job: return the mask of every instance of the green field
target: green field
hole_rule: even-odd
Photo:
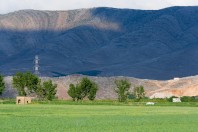
[[[147,131],[145,132],[162,131],[167,132],[176,131],[180,132],[182,131],[186,132],[193,131],[198,132],[198,107],[189,107],[181,106],[183,107],[169,106],[121,106],[99,105],[58,105],[42,104],[22,105],[4,104],[0,104],[0,131],[30,131],[34,132],[39,131],[45,132],[43,131],[59,131],[61,132],[66,131],[91,132],[116,131],[120,132],[121,131]]]

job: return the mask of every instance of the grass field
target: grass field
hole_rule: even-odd
[[[148,132],[159,131],[169,132],[174,131],[183,132],[198,131],[198,107],[158,106],[121,106],[99,105],[60,105],[42,104],[22,105],[4,104],[0,104],[0,131],[33,131],[31,132],[39,131],[49,131],[59,131],[61,132],[66,131],[91,132],[116,131],[120,132],[121,131],[144,131]]]

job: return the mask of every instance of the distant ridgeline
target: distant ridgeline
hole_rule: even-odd
[[[35,55],[39,55],[40,59],[40,73],[44,76],[62,76],[72,74],[82,74],[96,76],[128,76],[140,78],[155,79],[168,79],[176,77],[190,76],[198,74],[198,43],[198,7],[173,7],[159,10],[136,10],[108,8],[99,8],[83,9],[67,11],[47,11],[25,10],[15,12],[3,15],[0,15],[0,72],[6,75],[12,75],[18,71],[32,71],[34,66],[33,61]]]

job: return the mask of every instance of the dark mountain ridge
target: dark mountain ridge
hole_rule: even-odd
[[[175,77],[181,77],[194,75],[198,75],[198,61],[197,57],[198,53],[198,7],[172,7],[160,10],[135,10],[127,9],[101,8],[83,9],[67,11],[46,11],[26,10],[0,15],[0,71],[6,75],[11,75],[18,71],[33,71],[33,60],[35,55],[39,55],[41,60],[40,65],[42,76],[55,76],[71,74],[85,74],[99,76],[130,76],[139,78],[156,79],[169,79]]]

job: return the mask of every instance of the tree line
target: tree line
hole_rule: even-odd
[[[86,96],[89,100],[93,100],[95,99],[98,88],[97,84],[96,83],[92,81],[87,78],[82,78],[81,82],[75,85],[74,84],[70,84],[68,92],[67,92],[69,96],[74,100],[72,101],[76,101],[83,100]],[[134,87],[134,89],[132,93],[129,92],[130,86],[131,88],[131,84],[128,80],[124,79],[120,79],[122,80],[115,80],[116,87],[114,89],[118,96],[118,100],[119,102],[123,102],[127,101],[128,98],[131,93],[137,100],[143,99],[145,97],[145,93],[144,88],[143,86],[138,86]]]
[[[35,75],[30,72],[26,72],[22,73],[23,72],[17,72],[13,77],[13,84],[14,88],[18,91],[19,96],[23,96],[32,95],[37,97],[38,99],[43,100],[52,100],[55,98],[56,92],[57,84],[53,84],[51,80],[46,81],[42,81],[39,77]],[[83,77],[80,82],[76,84],[70,84],[67,92],[69,96],[74,100],[72,101],[80,101],[86,98],[90,100],[94,100],[96,96],[98,89],[98,85],[93,81],[86,77]],[[123,102],[125,102],[131,95],[137,99],[141,99],[145,97],[145,93],[144,88],[145,87],[141,86],[134,87],[133,91],[131,94],[129,91],[131,84],[128,80],[124,79],[119,79],[121,80],[115,80],[115,84],[116,86],[114,89],[118,96],[118,101]],[[0,94],[1,96],[3,92],[5,89],[5,85],[4,78],[1,74],[0,77]]]

